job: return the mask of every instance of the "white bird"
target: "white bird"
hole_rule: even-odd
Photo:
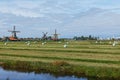
[[[45,43],[42,43],[43,46]]]
[[[7,45],[6,41],[4,44],[5,45]]]
[[[94,42],[97,43],[98,43],[98,41]]]
[[[28,42],[27,45],[30,46],[30,42]]]
[[[57,43],[62,43],[60,41]]]
[[[113,43],[112,46],[116,46],[116,43]]]
[[[70,42],[65,42],[68,44]]]
[[[68,46],[65,44],[64,47],[65,48]]]

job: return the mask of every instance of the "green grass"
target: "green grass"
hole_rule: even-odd
[[[6,54],[0,54],[0,56],[4,56],[15,57],[23,57],[27,59],[28,58],[34,58],[32,59],[36,58],[41,59],[39,58],[44,59],[51,60],[49,59],[56,60],[64,60],[71,61],[75,61],[88,62],[100,63],[104,63],[109,64],[109,63],[116,64],[120,64],[120,61],[112,61],[106,60],[102,60],[88,59],[79,59],[73,58],[69,58],[55,57],[48,57],[34,56],[30,56],[24,55],[20,55]]]
[[[116,78],[120,77],[119,75],[120,71],[120,41],[115,47],[111,46],[113,45],[108,43],[111,41],[102,41],[102,43],[97,43],[96,45],[95,41],[69,41],[68,46],[69,47],[65,48],[63,46],[66,42],[59,43],[50,41],[51,42],[47,42],[45,45],[41,45],[42,42],[36,42],[38,43],[31,42],[31,46],[27,46],[25,42],[8,42],[6,46],[5,47],[4,42],[0,42],[0,61],[4,64],[0,64],[5,67],[6,66],[12,68],[12,67],[15,68],[22,68],[23,65],[26,65],[26,68],[24,69],[29,69],[34,71],[34,69],[37,71],[39,71],[38,67],[49,72],[53,72],[56,73],[61,71],[66,74],[67,73],[77,75],[81,75],[95,77],[101,77]],[[62,61],[70,65],[57,66],[62,63],[58,61]],[[59,64],[57,65],[51,65],[54,63]],[[22,66],[20,67],[20,65],[21,64]],[[111,42],[113,42],[112,40]],[[56,62],[57,61],[59,62]]]

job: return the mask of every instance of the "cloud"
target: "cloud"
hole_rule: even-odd
[[[115,13],[108,9],[107,10],[103,9],[95,8],[96,9],[91,9],[83,13],[83,16],[81,13],[80,16],[71,21],[70,23],[65,25],[66,29],[67,27],[67,32],[76,34],[79,33],[79,36],[81,33],[81,35],[85,34],[83,35],[87,34],[85,35],[94,34],[92,35],[100,34],[98,35],[102,34],[106,34],[105,35],[107,34],[108,35],[117,33],[115,34],[119,34],[119,31],[120,27],[119,29],[120,23],[119,24],[120,18],[120,14]],[[72,32],[71,31],[70,29],[72,29]],[[114,10],[116,9],[111,9]]]
[[[30,1],[26,0],[23,1],[19,0],[15,0],[9,1],[11,2],[4,0],[6,1],[4,1],[0,3],[1,7],[0,8],[0,12],[5,13],[10,13],[18,16],[18,15],[26,17],[45,17],[43,16],[47,13],[50,14],[48,13],[53,14],[63,14],[61,13],[68,14],[72,14],[77,13],[82,10],[86,10],[85,9],[83,5],[85,5],[89,4],[93,1],[95,0],[89,1],[84,1],[80,0],[82,1],[77,0],[73,1],[74,0],[65,0],[67,1],[62,0],[56,1],[58,0],[46,0],[42,1],[36,0],[35,1],[29,0]]]
[[[0,2],[0,22],[1,28],[0,32],[2,32],[2,30],[6,30],[11,29],[12,25],[16,25],[18,30],[21,30],[20,36],[38,36],[42,35],[39,33],[43,32],[47,32],[52,33],[53,30],[56,29],[60,30],[58,32],[62,33],[61,36],[73,36],[77,34],[78,35],[82,34],[86,35],[93,34],[97,34],[102,32],[106,34],[107,33],[115,32],[116,30],[116,33],[119,33],[119,27],[117,26],[120,26],[119,22],[120,20],[120,6],[117,4],[120,3],[112,0],[109,1],[93,0],[51,0],[10,0],[12,1],[7,0],[3,0],[1,1]],[[3,26],[7,28],[6,29],[4,28],[3,27]],[[30,35],[28,34],[31,33]]]
[[[44,15],[42,14],[37,13],[29,10],[23,9],[12,8],[6,7],[2,7],[4,8],[0,8],[0,12],[3,13],[7,14],[5,13],[9,14],[13,14],[17,16],[31,17],[44,17]]]
[[[39,13],[37,12],[37,8],[39,8],[39,4],[37,3],[32,2],[34,1],[30,1],[24,0],[26,1],[16,0],[17,1],[14,0],[10,2],[6,1],[5,3],[5,1],[0,3],[1,8],[0,6],[0,12],[2,13],[13,14],[17,16],[31,17],[44,17],[44,14]]]

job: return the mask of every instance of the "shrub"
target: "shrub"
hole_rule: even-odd
[[[67,62],[63,61],[56,61],[52,62],[52,65],[59,66],[64,66],[69,65]]]

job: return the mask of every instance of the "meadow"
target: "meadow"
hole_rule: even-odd
[[[117,79],[120,78],[120,41],[117,41],[115,46],[112,45],[114,41],[110,40],[112,41],[107,40],[97,41],[97,42],[93,40],[92,41],[88,40],[84,41],[75,41],[72,40],[68,41],[60,41],[56,42],[52,41],[47,41],[42,44],[44,42],[40,41],[24,42],[0,42],[0,65],[4,67],[6,66],[9,67],[15,67],[16,64],[17,68],[24,68],[21,66],[26,66],[25,70],[26,69],[32,67],[34,67],[34,69],[39,70],[40,68],[51,72],[60,72],[66,74],[66,73],[70,73],[74,75],[79,75],[93,77],[102,77],[113,78]],[[65,48],[64,46],[66,43],[67,47]]]

